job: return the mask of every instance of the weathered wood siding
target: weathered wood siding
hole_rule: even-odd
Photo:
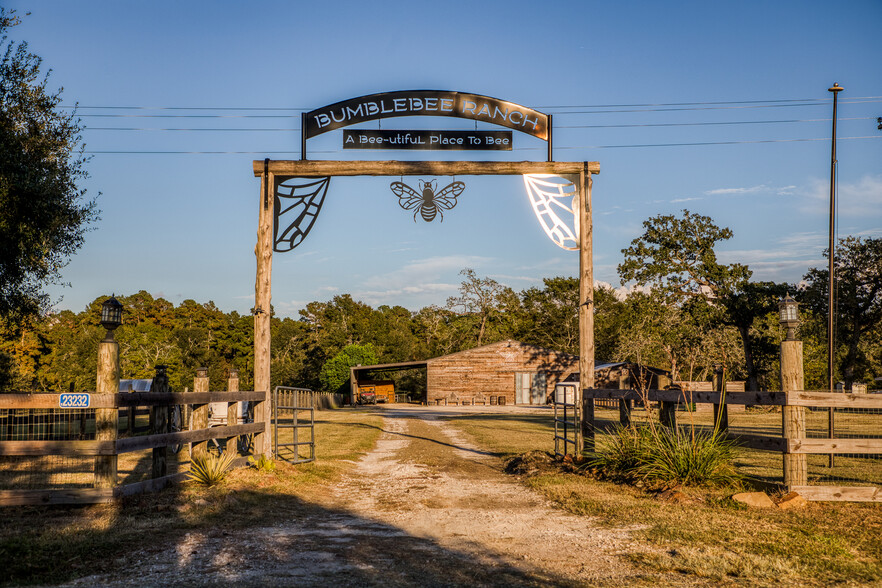
[[[578,372],[578,356],[553,351],[509,340],[429,360],[427,368],[427,401],[433,403],[440,398],[469,403],[473,399],[489,398],[493,396],[505,398],[505,404],[516,404],[516,373],[539,373],[545,375],[545,391],[543,404],[554,390],[554,385],[572,372]]]

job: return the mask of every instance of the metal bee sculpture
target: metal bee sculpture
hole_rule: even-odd
[[[314,225],[327,193],[330,177],[304,181],[296,179],[285,181],[277,187],[275,195],[274,238],[274,252],[284,252],[292,250],[300,244]]]
[[[399,181],[393,182],[390,186],[392,191],[399,199],[399,205],[406,210],[415,209],[414,216],[414,223],[419,213],[425,222],[430,222],[434,220],[437,214],[440,218],[440,222],[443,222],[443,214],[441,210],[449,210],[455,207],[458,196],[465,190],[465,184],[460,181],[455,181],[440,190],[437,190],[437,180],[425,181],[419,179],[419,191]]]

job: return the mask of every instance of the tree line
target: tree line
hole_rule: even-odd
[[[819,389],[826,386],[826,269],[810,268],[801,285],[753,281],[747,265],[718,263],[715,248],[732,233],[705,217],[685,211],[680,216],[660,215],[644,222],[645,232],[626,249],[618,269],[622,282],[634,284],[627,290],[598,285],[594,290],[596,359],[610,361],[632,361],[671,370],[676,380],[706,380],[716,365],[724,366],[730,379],[747,380],[749,389],[778,389],[778,347],[783,334],[778,322],[778,302],[788,291],[801,302],[801,337],[805,344],[806,386]],[[414,312],[400,306],[372,307],[345,294],[307,304],[297,319],[272,316],[272,384],[335,390],[346,384],[349,366],[428,359],[509,338],[558,351],[579,354],[578,278],[564,276],[545,278],[542,285],[518,291],[466,268],[458,293],[443,306],[431,305]],[[208,367],[213,386],[220,386],[230,369],[238,369],[242,387],[253,385],[253,316],[219,310],[214,303],[188,300],[176,305],[143,291],[118,298],[124,306],[124,324],[114,333],[120,345],[122,376],[150,378],[157,364],[168,365],[173,389],[190,387],[196,367]],[[0,320],[0,389],[25,391],[90,390],[95,385],[95,353],[105,330],[98,323],[103,298],[95,299],[83,312],[53,312],[22,324]],[[882,372],[882,239],[841,239],[837,256],[838,305],[836,363],[838,380],[873,382]],[[398,384],[419,390],[419,375],[409,374]]]
[[[10,41],[7,33],[21,22],[15,11],[0,7],[0,391],[90,390],[95,388],[95,353],[103,332],[98,322],[101,297],[80,313],[52,311],[45,285],[61,281],[61,271],[84,242],[85,231],[99,218],[95,200],[79,187],[88,176],[79,118],[61,109],[61,91],[48,89],[48,74],[41,74],[42,59],[28,50],[27,43]],[[747,265],[719,263],[716,245],[732,237],[732,230],[717,226],[712,219],[683,210],[682,216],[660,215],[644,221],[644,232],[625,249],[618,270],[622,283],[635,284],[625,295],[605,286],[593,289],[596,357],[601,360],[637,362],[672,370],[675,379],[704,380],[716,364],[727,368],[730,378],[747,380],[749,390],[777,388],[777,344],[781,337],[775,312],[778,298],[791,291],[802,304],[807,388],[826,386],[827,269],[811,268],[798,285],[755,281]],[[509,338],[560,351],[578,354],[578,308],[587,301],[579,300],[577,278],[562,276],[543,279],[543,286],[517,291],[465,268],[459,293],[442,306],[429,306],[414,312],[397,305],[373,308],[346,295],[308,304],[297,319],[272,316],[272,383],[332,390],[342,387],[350,365],[425,359]],[[215,384],[238,368],[242,387],[253,385],[253,316],[219,310],[213,303],[187,300],[177,306],[143,291],[120,298],[126,309],[125,324],[117,331],[124,377],[151,377],[156,364],[168,365],[175,390],[189,386],[196,367],[206,366]],[[882,238],[842,238],[836,256],[836,380],[871,382],[882,375]],[[418,375],[402,383],[419,388]]]

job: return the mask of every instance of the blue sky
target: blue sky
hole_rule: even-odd
[[[647,217],[690,209],[734,230],[735,237],[720,248],[723,260],[749,264],[758,280],[798,281],[808,267],[820,265],[827,240],[831,101],[827,89],[834,81],[845,87],[839,107],[839,235],[882,236],[882,136],[874,119],[882,114],[882,5],[879,1],[819,2],[354,2],[84,2],[4,0],[5,7],[32,12],[10,36],[27,42],[53,71],[49,84],[64,87],[64,104],[80,103],[87,150],[95,152],[86,186],[98,199],[103,216],[62,275],[72,286],[51,288],[59,307],[79,311],[98,295],[146,290],[174,302],[213,300],[221,309],[248,312],[253,302],[259,181],[251,173],[252,159],[299,159],[299,110],[240,110],[247,108],[308,109],[375,92],[426,88],[472,92],[509,100],[554,114],[556,161],[599,161],[602,169],[594,184],[595,278],[618,285],[615,266]],[[467,188],[442,223],[414,222],[388,188],[396,178],[335,178],[316,226],[300,248],[274,257],[273,301],[277,314],[295,316],[305,303],[347,293],[371,305],[399,304],[415,310],[455,294],[464,266],[518,290],[540,284],[543,277],[577,274],[578,254],[558,249],[540,230],[519,177],[464,177]],[[343,152],[341,130],[309,141],[311,158],[482,159],[492,155],[434,152]],[[502,158],[543,160],[545,144],[515,132],[515,149]],[[383,128],[411,129],[427,121],[402,118],[385,121]],[[434,128],[471,128],[458,119],[429,119]]]

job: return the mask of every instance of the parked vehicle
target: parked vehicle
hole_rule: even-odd
[[[376,392],[375,388],[371,387],[360,387],[357,401],[359,405],[376,404],[377,400]]]

